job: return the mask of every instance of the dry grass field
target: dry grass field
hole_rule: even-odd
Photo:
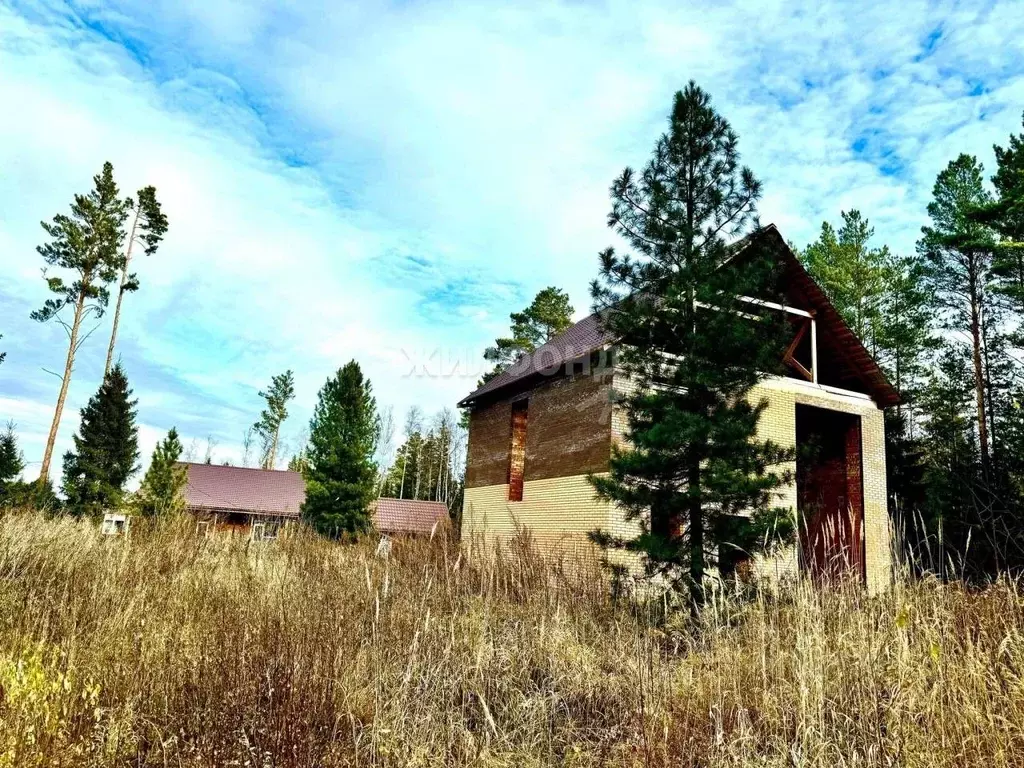
[[[973,593],[929,582],[898,586],[885,596],[871,600],[855,589],[819,592],[801,586],[786,596],[718,599],[708,608],[699,627],[651,618],[653,608],[613,602],[593,571],[567,576],[535,555],[511,552],[498,559],[478,558],[445,541],[402,543],[387,560],[375,557],[372,542],[343,546],[301,536],[267,545],[195,537],[185,522],[133,530],[130,539],[103,539],[91,525],[16,513],[0,519],[0,766],[540,766],[966,766],[1024,765],[1024,598],[1012,583]]]

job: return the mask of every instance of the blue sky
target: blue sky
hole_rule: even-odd
[[[139,400],[143,454],[173,424],[190,440],[214,436],[216,458],[238,460],[242,432],[259,414],[258,390],[285,367],[296,371],[297,399],[284,439],[297,445],[323,380],[351,357],[361,361],[381,401],[400,414],[416,402],[429,412],[452,404],[472,387],[481,369],[480,353],[536,291],[548,284],[567,289],[580,316],[587,310],[598,250],[614,241],[605,226],[608,184],[624,165],[642,165],[664,122],[672,94],[692,77],[708,90],[740,135],[744,159],[765,182],[761,214],[801,246],[841,210],[859,206],[893,249],[913,248],[936,173],[960,151],[976,153],[991,171],[993,146],[1020,129],[1024,98],[1024,16],[1017,2],[668,2],[662,3],[314,2],[277,5],[257,0],[82,2],[5,0],[0,8],[0,343],[9,356],[0,369],[0,418],[17,421],[31,478],[36,474],[59,382],[42,370],[63,364],[62,331],[28,320],[46,296],[35,248],[44,236],[37,222],[65,209],[107,159],[126,192],[154,183],[171,224],[158,256],[137,264],[143,288],[125,302],[119,351]],[[79,409],[99,384],[109,327],[105,323],[82,348],[57,446],[63,452],[77,426]]]

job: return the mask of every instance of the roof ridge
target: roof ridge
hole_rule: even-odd
[[[378,497],[376,501],[399,501],[407,503],[444,504],[446,503],[442,501],[421,499],[405,499],[393,497]]]
[[[203,462],[179,461],[175,463],[187,466],[208,466],[227,469],[236,469],[263,472],[267,472],[288,473],[301,475],[301,473],[294,470],[284,469],[265,469],[258,467],[249,467],[227,464],[223,464]]]

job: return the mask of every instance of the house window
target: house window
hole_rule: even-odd
[[[528,401],[524,400],[513,404],[511,415],[511,441],[508,477],[509,492],[508,497],[509,501],[523,501],[523,490],[528,409]]]
[[[128,526],[128,519],[126,515],[113,513],[106,513],[102,522],[101,529],[102,534],[108,536],[118,536],[123,535],[127,532]]]
[[[209,536],[213,526],[211,521],[199,521],[197,524],[197,533],[200,537],[204,537],[204,538]]]
[[[277,539],[279,523],[273,522],[260,522],[252,524],[251,538],[255,541],[267,541]]]

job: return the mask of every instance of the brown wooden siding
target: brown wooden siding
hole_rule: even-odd
[[[607,470],[610,456],[611,426],[610,376],[555,377],[515,399],[529,398],[529,425],[526,431],[525,481],[572,476]],[[470,418],[469,445],[466,476],[467,487],[481,487],[508,483],[510,465],[512,402],[503,400],[472,411]]]

